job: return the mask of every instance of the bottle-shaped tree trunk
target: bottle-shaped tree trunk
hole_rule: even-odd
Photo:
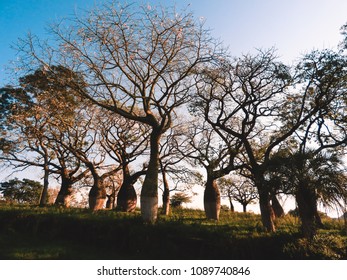
[[[209,174],[207,180],[205,187],[204,196],[204,207],[206,216],[208,219],[219,220],[220,208],[221,208],[220,193],[215,179],[211,178],[210,178]]]
[[[137,202],[137,195],[135,190],[134,185],[139,176],[137,174],[131,175],[129,169],[128,163],[124,163],[123,168],[123,182],[119,190],[117,197],[117,204],[116,209],[119,211],[127,212],[131,212],[135,211]]]
[[[117,204],[116,209],[120,211],[127,212],[134,212],[136,208],[137,200],[137,195],[135,189],[133,185],[133,181],[129,173],[128,175],[124,176],[124,179],[120,189],[119,190],[117,197]]]

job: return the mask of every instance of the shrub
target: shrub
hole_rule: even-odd
[[[300,238],[294,242],[289,243],[285,245],[283,250],[285,254],[287,254],[289,258],[294,259],[328,259],[333,260],[342,259],[346,257],[346,239],[340,236],[328,234],[318,234],[311,240],[304,238]]]

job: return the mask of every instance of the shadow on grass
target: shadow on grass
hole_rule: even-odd
[[[239,214],[226,214],[219,223],[203,219],[200,212],[192,212],[174,213],[170,218],[160,216],[156,225],[144,224],[141,219],[139,213],[131,214],[104,211],[93,213],[87,210],[43,209],[16,209],[0,211],[0,224],[4,226],[0,230],[0,259],[7,259],[151,259],[280,259],[311,258],[311,255],[304,255],[298,245],[298,226],[291,221],[279,226],[282,230],[274,234],[263,233],[259,216],[252,214],[245,215]],[[296,256],[296,250],[301,254]]]

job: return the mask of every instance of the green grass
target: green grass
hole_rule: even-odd
[[[52,207],[43,208],[24,206],[12,206],[0,205],[0,259],[7,259],[346,259],[346,234],[343,222],[331,219],[325,218],[326,229],[320,230],[316,240],[310,241],[300,238],[298,219],[291,216],[287,216],[276,221],[277,232],[271,234],[264,232],[259,215],[248,213],[234,213],[222,211],[218,222],[205,219],[204,212],[200,210],[184,209],[175,209],[169,217],[160,215],[156,224],[143,224],[139,211],[132,213],[122,213],[114,211],[101,211],[94,213],[86,209],[68,209]]]

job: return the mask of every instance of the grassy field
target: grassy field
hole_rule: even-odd
[[[160,216],[156,225],[143,224],[139,212],[129,214],[112,211],[101,211],[94,213],[86,209],[67,209],[51,207],[46,208],[10,206],[1,205],[0,210],[0,259],[109,259],[266,259],[347,259],[347,245],[346,229],[343,221],[328,218],[324,219],[325,229],[321,229],[315,239],[310,241],[300,238],[298,219],[289,215],[277,220],[277,233],[270,234],[263,231],[259,215],[248,213],[234,213],[223,211],[219,222],[206,220],[203,211],[187,209],[177,209],[168,217]]]

